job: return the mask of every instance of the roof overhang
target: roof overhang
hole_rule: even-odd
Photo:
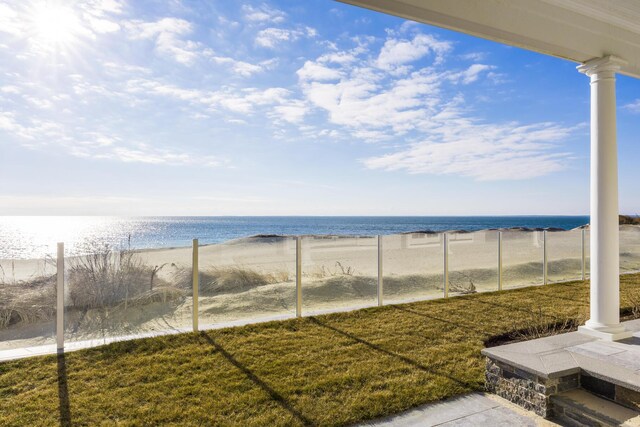
[[[563,58],[580,63],[596,58],[612,55],[627,61],[619,72],[640,79],[640,1],[635,0],[405,0],[338,0],[340,1],[416,21],[465,33],[541,53]]]

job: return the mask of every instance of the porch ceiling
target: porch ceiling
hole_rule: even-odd
[[[591,59],[608,55],[614,55],[628,62],[619,72],[640,79],[640,1],[636,0],[337,0],[347,3],[484,38],[581,63]]]

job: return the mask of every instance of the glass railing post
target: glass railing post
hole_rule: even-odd
[[[56,342],[58,351],[64,351],[64,275],[65,271],[64,262],[64,243],[57,243],[57,258],[56,262],[57,268],[57,285],[56,292],[57,296],[56,307]]]
[[[193,303],[193,311],[192,315],[193,323],[193,331],[197,332],[199,328],[199,310],[198,306],[199,290],[199,248],[198,239],[193,239],[192,246],[192,275],[193,297],[192,299]]]
[[[301,317],[302,313],[302,291],[301,287],[302,273],[302,269],[301,236],[297,236],[296,239],[296,317]]]
[[[586,229],[584,228],[580,231],[582,231],[581,236],[581,276],[583,281],[586,280]]]
[[[449,282],[448,249],[448,235],[445,231],[443,234],[443,290],[444,298],[447,298],[449,295]]]
[[[545,286],[548,282],[548,267],[547,238],[547,230],[544,230],[543,233],[543,283]]]
[[[497,250],[498,272],[498,291],[502,290],[503,285],[502,268],[502,231],[498,231],[497,234]]]
[[[381,235],[378,235],[377,238],[378,247],[377,258],[378,261],[377,266],[378,267],[377,274],[377,292],[378,306],[383,306],[383,240]]]

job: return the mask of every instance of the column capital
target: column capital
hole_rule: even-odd
[[[581,73],[587,74],[585,75],[590,76],[603,72],[615,72],[619,71],[621,67],[627,64],[627,61],[620,58],[612,55],[592,59],[578,66],[577,70]]]

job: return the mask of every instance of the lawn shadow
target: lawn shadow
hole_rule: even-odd
[[[465,330],[469,329],[483,335],[492,335],[494,332],[487,331],[479,328],[475,325],[468,323],[458,321],[454,322],[444,319],[428,314],[398,305],[391,305],[392,308],[418,316],[448,324],[457,328]]]
[[[338,334],[348,338],[354,341],[386,355],[393,357],[426,373],[438,376],[444,377],[462,386],[472,390],[475,390],[475,385],[445,373],[439,372],[403,355],[394,352],[386,349],[378,345],[365,340],[350,333],[339,329],[335,327],[322,322],[317,317],[307,317],[310,321],[321,327],[326,328]]]
[[[465,296],[456,297],[462,300],[466,300],[464,301],[487,305],[501,309],[513,310],[518,311],[529,314],[534,312],[530,309],[519,306],[506,304],[502,304],[494,301],[486,301],[485,299],[491,297],[479,298],[473,298],[469,295],[463,295]],[[483,296],[488,295],[488,294],[483,294]]]
[[[546,313],[548,312],[541,313],[542,303],[538,301],[536,305],[531,305],[528,309],[520,306],[499,303],[494,301],[489,301],[484,298],[468,298],[464,295],[461,299],[465,299],[467,302],[485,305],[503,309],[512,310],[524,313],[534,317],[540,316],[541,314],[555,320],[560,320],[564,317],[562,315]],[[548,298],[552,300],[556,298],[544,292],[540,292],[541,296]],[[579,302],[568,299],[567,300],[574,302]],[[553,305],[549,306],[553,308]]]
[[[63,351],[59,349],[57,356],[58,391],[59,405],[59,411],[60,425],[63,427],[69,427],[72,425],[68,387],[66,363],[65,355]]]
[[[580,299],[569,298],[561,296],[547,292],[545,292],[543,288],[537,290],[537,293],[553,299],[555,299],[567,301],[583,306],[589,306],[589,304],[588,300]]]
[[[204,332],[200,332],[200,336],[206,340],[217,351],[227,359],[227,361],[241,371],[255,384],[262,389],[277,403],[305,426],[311,426],[315,425],[312,421],[305,417],[302,413],[297,410],[281,395],[257,376],[252,371],[242,364],[236,359],[211,337]]]

